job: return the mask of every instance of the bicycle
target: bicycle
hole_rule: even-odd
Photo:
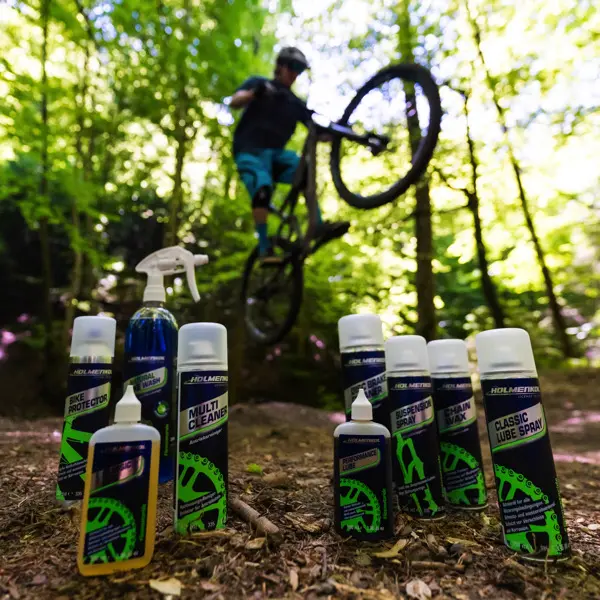
[[[308,132],[293,183],[280,208],[270,206],[269,211],[281,220],[271,242],[275,251],[284,255],[280,264],[267,266],[260,261],[258,246],[251,252],[244,270],[241,294],[246,325],[251,337],[259,343],[272,344],[279,342],[293,327],[301,306],[303,290],[303,265],[305,260],[329,240],[315,239],[317,194],[316,187],[316,159],[317,144],[324,135],[331,139],[330,169],[335,188],[340,197],[353,207],[361,209],[372,209],[394,201],[419,179],[426,169],[436,146],[441,124],[441,107],[438,89],[428,69],[414,64],[397,64],[384,68],[368,80],[356,93],[338,122],[318,123],[315,111],[309,111]],[[402,164],[389,158],[396,146],[393,142],[408,142],[408,151],[401,162],[410,166],[384,190],[378,190],[379,178],[372,180],[363,175],[356,177],[357,166],[364,158],[384,157],[384,168],[391,171]],[[395,134],[400,133],[401,139],[373,130],[381,127],[383,112],[379,106],[373,112],[373,104],[382,98],[390,101],[393,107],[391,116],[397,121],[402,115],[406,120],[406,129],[393,125]],[[301,191],[305,198],[308,214],[308,228],[303,236],[298,218],[294,213]],[[348,157],[351,170],[343,173],[342,165]]]

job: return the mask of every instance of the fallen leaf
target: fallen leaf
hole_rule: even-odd
[[[432,592],[428,585],[422,580],[418,579],[414,579],[407,583],[406,588],[406,592],[409,597],[414,598],[418,600],[426,600],[432,597]]]
[[[220,590],[221,586],[211,582],[207,581],[203,581],[200,585],[203,590],[210,592],[216,592]]]
[[[297,591],[299,583],[299,579],[297,570],[293,569],[291,569],[289,573],[290,586],[291,586],[293,591]]]
[[[300,529],[310,533],[319,533],[330,528],[330,520],[326,519],[322,519],[316,520],[307,518],[307,517],[292,513],[288,513],[284,517]]]
[[[203,531],[192,533],[192,537],[201,538],[210,538],[229,537],[233,536],[234,532],[227,530],[215,530],[211,531]]]
[[[472,540],[466,540],[458,538],[450,537],[446,537],[446,541],[451,544],[459,544],[463,546],[475,546],[477,547],[481,545]]]
[[[364,553],[359,553],[356,557],[355,562],[359,565],[365,567],[365,566],[369,566],[372,564],[372,560],[370,556],[368,554]]]
[[[47,579],[46,575],[41,574],[37,574],[33,579],[31,583],[33,585],[42,585],[46,583],[47,583],[48,579]]]
[[[484,524],[484,525],[489,526],[491,522],[490,518],[486,515],[483,512],[481,515],[481,519]]]
[[[250,540],[246,543],[245,548],[249,550],[257,550],[261,549],[264,545],[266,540],[266,538],[262,537],[260,538],[254,538]]]
[[[373,556],[380,558],[393,558],[397,557],[402,550],[409,544],[409,540],[401,538],[401,539],[397,541],[391,549],[373,553]]]
[[[255,463],[251,463],[247,465],[246,469],[248,473],[256,474],[261,475],[263,474],[263,468],[259,465]]]
[[[284,487],[289,485],[290,481],[289,476],[284,472],[277,472],[275,473],[270,473],[265,475],[263,479],[264,482],[274,487]]]
[[[150,580],[149,584],[151,588],[166,596],[175,596],[179,597],[181,594],[182,583],[177,579],[175,578],[171,578],[167,580]]]
[[[594,523],[587,525],[587,528],[592,531],[596,531],[596,530],[600,529],[600,524]]]

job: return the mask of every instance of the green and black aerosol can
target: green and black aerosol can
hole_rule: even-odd
[[[469,368],[467,347],[464,341],[457,339],[445,339],[431,342],[427,345],[432,380],[434,401],[440,446],[440,454],[444,495],[447,503],[455,508],[467,510],[483,510],[487,505],[487,495],[477,420],[477,414]]]
[[[356,314],[342,317],[338,324],[346,421],[351,419],[351,405],[362,388],[373,407],[373,420],[389,429],[388,391],[386,377],[384,343],[381,319],[375,314]]]
[[[358,392],[351,408],[351,420],[338,426],[334,433],[334,483],[335,529],[341,535],[365,541],[372,541],[392,537],[393,531],[392,483],[390,432],[385,426],[373,422],[373,409],[362,388]]]
[[[59,501],[67,503],[83,499],[89,441],[94,433],[108,425],[109,417],[109,407],[115,343],[116,321],[112,318],[104,316],[82,316],[74,319],[70,356],[70,360],[64,418],[61,440],[56,496]]]
[[[507,547],[528,559],[541,561],[563,559],[571,555],[558,483],[530,338],[525,329],[509,328],[482,332],[476,336],[476,346],[496,485],[504,538]]]
[[[178,379],[178,412],[177,463],[175,493],[175,531],[180,534],[220,529],[225,526],[227,517],[228,459],[228,381],[227,358],[227,334],[225,326],[215,323],[194,323],[185,325],[179,330],[177,367]]]
[[[392,457],[395,494],[400,510],[417,518],[430,519],[443,518],[445,509],[442,485],[438,438],[426,342],[422,336],[396,336],[387,340],[385,346],[392,441]]]

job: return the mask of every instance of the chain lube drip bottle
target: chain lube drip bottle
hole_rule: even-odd
[[[530,338],[524,329],[511,328],[486,331],[475,337],[488,431],[505,544],[512,550],[531,560],[558,560],[569,557],[570,551],[560,494]]]
[[[163,483],[173,479],[175,434],[175,365],[177,354],[177,322],[173,316],[164,306],[166,299],[163,276],[186,273],[188,286],[195,301],[200,301],[195,278],[195,266],[206,264],[209,258],[204,255],[195,255],[181,247],[173,246],[154,252],[137,265],[136,271],[147,274],[147,285],[144,291],[142,308],[135,313],[128,324],[125,341],[125,386],[132,385],[142,405],[142,420],[154,426],[159,431],[161,438],[159,481]]]
[[[469,368],[467,347],[464,341],[457,339],[446,339],[429,342],[428,350],[438,431],[439,435],[443,485],[446,501],[455,508],[467,510],[481,510],[487,506],[487,493],[483,468],[475,402]]]
[[[381,320],[378,315],[370,314],[346,315],[339,320],[338,324],[346,421],[351,419],[351,407],[360,389],[364,390],[366,396],[373,406],[373,420],[389,429],[388,389],[386,378],[384,343]]]

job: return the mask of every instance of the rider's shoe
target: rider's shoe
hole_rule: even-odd
[[[315,239],[318,239],[321,244],[331,240],[341,237],[348,232],[350,225],[349,221],[343,221],[335,222],[325,221],[318,225],[315,234]]]
[[[275,266],[279,265],[283,263],[283,257],[275,254],[275,253],[272,247],[269,247],[265,252],[259,255],[259,258],[261,265],[268,265]]]

